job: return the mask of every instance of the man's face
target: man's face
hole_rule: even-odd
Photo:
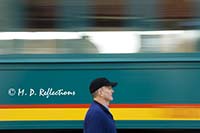
[[[113,91],[112,86],[103,86],[101,89],[101,96],[107,101],[112,101],[113,100],[113,96],[111,95],[114,93],[114,89]]]

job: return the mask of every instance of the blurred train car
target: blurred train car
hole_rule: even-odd
[[[200,33],[198,29],[200,25],[199,20],[199,1],[194,0],[105,0],[19,0],[0,0],[0,82],[0,132],[82,132],[84,117],[92,98],[89,92],[88,86],[93,79],[97,77],[105,77],[118,82],[118,86],[115,88],[114,99],[110,105],[110,109],[116,121],[118,132],[177,132],[199,132],[200,124],[200,99],[199,95],[200,77]]]
[[[116,121],[117,128],[122,131],[138,129],[163,129],[162,132],[168,129],[198,129],[200,125],[199,85],[200,71],[199,72],[200,61],[199,54],[141,54],[129,55],[125,54],[119,55],[94,55],[89,55],[9,55],[4,55],[0,56],[1,66],[0,77],[1,81],[0,128],[5,130],[12,129],[24,130],[31,129],[77,129],[81,132],[84,116],[92,99],[88,90],[88,85],[93,78],[104,76],[120,83],[115,89],[114,100],[109,108],[113,114]]]

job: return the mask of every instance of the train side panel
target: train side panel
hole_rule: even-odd
[[[110,106],[110,109],[114,116],[118,128],[127,128],[131,129],[140,128],[199,128],[200,124],[200,99],[199,95],[200,77],[200,54],[155,54],[115,55],[94,55],[89,55],[44,55],[28,55],[25,57],[21,55],[17,57],[13,55],[5,55],[0,57],[0,79],[1,83],[0,94],[0,129],[82,129],[84,117],[92,98],[89,92],[88,86],[93,79],[97,77],[105,77],[118,82],[118,86],[115,88],[114,99]]]

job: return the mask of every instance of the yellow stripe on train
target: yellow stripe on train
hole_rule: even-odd
[[[112,112],[115,119],[116,120],[200,120],[200,108],[111,108],[111,112]],[[27,121],[46,120],[82,120],[84,119],[87,108],[17,108],[13,109],[0,109],[0,121]]]

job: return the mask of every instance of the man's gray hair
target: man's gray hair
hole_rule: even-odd
[[[96,90],[96,91],[92,93],[92,97],[95,98],[98,94],[98,90]]]

